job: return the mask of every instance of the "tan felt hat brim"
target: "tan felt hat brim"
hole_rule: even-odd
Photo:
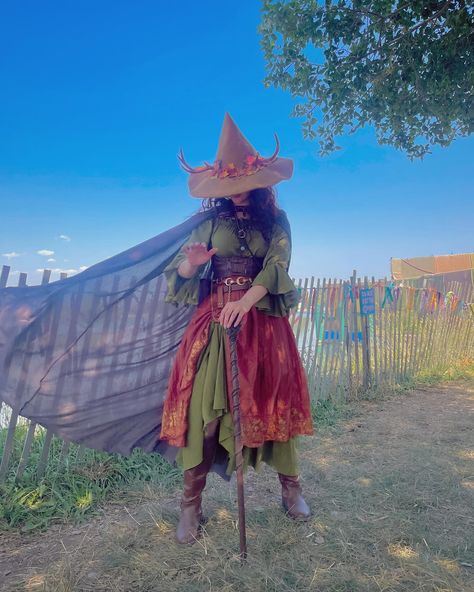
[[[229,178],[212,178],[213,172],[209,171],[198,173],[191,173],[188,179],[188,186],[192,196],[198,198],[212,198],[225,197],[245,192],[254,189],[272,186],[291,177],[293,172],[293,163],[292,159],[284,158],[277,158],[276,160],[252,175]]]

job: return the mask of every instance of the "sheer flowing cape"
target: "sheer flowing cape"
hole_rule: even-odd
[[[175,457],[176,449],[159,440],[163,403],[174,356],[196,306],[177,306],[165,302],[167,285],[163,270],[187,240],[195,227],[216,213],[211,209],[194,215],[181,224],[127,250],[88,268],[77,275],[44,285],[0,288],[0,398],[21,415],[49,429],[64,440],[79,443],[91,448],[127,454],[137,447],[147,452],[158,452],[172,461]],[[277,221],[290,231],[286,216],[283,211]]]

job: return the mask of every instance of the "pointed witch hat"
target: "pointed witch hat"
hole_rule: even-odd
[[[216,159],[212,165],[206,162],[200,167],[191,167],[186,162],[181,148],[178,158],[183,169],[190,174],[188,184],[191,195],[198,198],[209,198],[224,197],[241,193],[257,188],[272,186],[279,182],[290,178],[293,171],[293,163],[291,159],[278,157],[279,141],[275,133],[276,147],[274,153],[270,158],[264,158],[258,153],[243,135],[229,114],[225,113]]]

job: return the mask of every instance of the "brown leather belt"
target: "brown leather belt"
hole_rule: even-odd
[[[224,305],[224,295],[238,290],[245,291],[249,289],[254,278],[247,276],[229,276],[229,277],[214,279],[211,285],[211,291],[217,295],[217,304],[218,308],[222,308]]]

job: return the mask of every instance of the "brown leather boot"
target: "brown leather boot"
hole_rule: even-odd
[[[219,419],[216,419],[207,426],[203,444],[203,461],[195,467],[184,471],[184,481],[183,492],[181,502],[181,512],[175,535],[177,542],[181,544],[193,544],[199,536],[200,527],[203,522],[203,518],[201,506],[202,494],[206,484],[207,475],[212,465],[217,445]]]
[[[203,520],[201,505],[201,494],[206,484],[207,471],[203,471],[202,463],[196,467],[184,471],[184,480],[183,493],[181,501],[181,512],[176,531],[176,539],[178,543],[185,544],[193,544],[198,536],[200,526]]]
[[[296,520],[301,521],[307,520],[311,515],[311,511],[303,497],[301,484],[298,476],[289,476],[278,473],[279,479],[282,486],[282,503],[285,510],[290,517]]]

